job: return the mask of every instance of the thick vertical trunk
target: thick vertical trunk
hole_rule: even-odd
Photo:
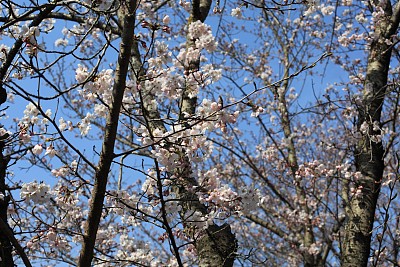
[[[371,238],[377,201],[380,191],[381,181],[384,168],[384,148],[381,141],[374,139],[374,135],[381,134],[373,129],[373,123],[381,125],[381,113],[387,86],[388,73],[392,49],[385,40],[390,39],[392,35],[396,33],[399,23],[399,3],[396,4],[393,12],[389,1],[386,1],[385,10],[385,17],[379,20],[375,26],[375,39],[371,44],[364,87],[362,104],[359,106],[358,129],[362,135],[356,147],[355,155],[356,167],[362,174],[362,178],[355,181],[355,186],[360,192],[352,196],[346,207],[347,223],[345,227],[345,232],[342,255],[342,266],[346,267],[355,266],[367,266],[370,253]],[[367,130],[364,129],[368,126]]]
[[[206,230],[205,235],[200,238],[196,243],[197,252],[199,256],[199,267],[229,267],[233,265],[235,258],[236,244],[236,240],[235,235],[231,232],[231,228],[228,224],[224,224],[220,226],[214,225],[210,225]]]
[[[356,189],[361,189],[361,193],[355,194],[351,199],[346,209],[347,211],[348,221],[345,228],[345,240],[343,246],[343,266],[367,266],[370,250],[371,235],[374,219],[376,205],[380,190],[380,185],[384,168],[383,157],[383,147],[382,142],[375,142],[371,140],[371,135],[375,134],[370,131],[363,135],[357,146],[355,157],[357,170],[363,174],[362,179],[359,179],[355,185]],[[366,123],[371,127],[374,120],[380,122],[381,106],[383,103],[383,94],[385,91],[389,61],[388,56],[384,55],[385,61],[387,60],[387,65],[382,62],[370,62],[376,60],[371,58],[368,69],[365,86],[373,88],[373,99],[364,92],[364,102],[362,107],[360,107],[359,116],[358,127]],[[390,54],[390,52],[385,53]]]

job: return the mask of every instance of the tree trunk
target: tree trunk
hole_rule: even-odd
[[[357,171],[362,172],[362,178],[355,181],[355,188],[359,190],[359,193],[354,194],[347,204],[346,208],[347,222],[345,228],[345,233],[342,254],[342,266],[346,267],[355,266],[367,266],[371,248],[370,247],[376,206],[378,197],[380,192],[381,182],[384,169],[384,148],[382,142],[374,139],[374,135],[380,134],[380,131],[373,131],[373,124],[377,122],[381,127],[381,113],[387,86],[388,73],[392,49],[393,48],[384,41],[396,33],[399,23],[399,3],[397,3],[393,12],[390,1],[386,1],[385,13],[385,17],[379,20],[375,25],[375,38],[371,45],[369,54],[367,71],[364,85],[363,98],[362,104],[359,106],[358,129],[362,135],[356,146],[355,157]],[[368,130],[359,130],[363,126],[368,125]]]
[[[6,184],[5,182],[7,165],[8,161],[3,154],[4,142],[2,139],[0,142],[0,194],[2,194],[2,197],[0,197],[0,220],[2,220],[2,225],[8,228],[7,218],[7,214],[9,199],[9,197],[6,192]],[[12,255],[12,246],[8,236],[7,237],[6,231],[2,230],[0,233],[0,267],[5,267],[14,266],[14,263]]]
[[[236,238],[228,224],[219,225],[211,224],[199,233],[195,233],[191,226],[185,223],[185,233],[193,239],[193,243],[197,251],[200,267],[229,267],[233,265],[236,254],[237,244]],[[184,158],[183,168],[175,170],[177,176],[185,179],[177,179],[174,186],[174,190],[182,208],[182,214],[198,212],[204,215],[207,215],[207,207],[200,202],[197,195],[187,189],[198,186],[197,182],[193,177],[191,164],[188,158]],[[157,108],[150,103],[155,97],[150,88],[146,88],[143,84],[141,92],[143,116],[150,131],[158,129],[166,131],[165,126],[160,118],[160,113]],[[204,22],[209,12],[212,0],[194,0],[192,3],[192,10],[188,24],[199,20]],[[181,100],[181,114],[187,114],[191,116],[195,114],[197,103],[197,97],[189,97],[188,90],[184,90]],[[135,43],[133,48],[132,61],[133,70],[135,78],[140,82],[145,73],[141,59],[137,43]],[[200,69],[200,58],[189,63],[185,70],[189,74]],[[187,39],[187,48],[195,46],[195,40]],[[184,116],[181,116],[182,124],[184,124]]]
[[[199,237],[193,239],[199,258],[199,267],[228,267],[233,266],[236,254],[237,242],[235,235],[233,234],[229,225],[226,223],[220,226],[215,224],[209,225],[206,229],[202,231]],[[182,206],[182,213],[184,214],[188,211],[197,211],[203,214],[207,213],[207,208],[199,202],[198,197],[192,192],[180,189],[185,188],[178,185],[177,195],[185,202]],[[200,20],[204,23],[210,9],[212,2],[211,0],[194,0],[192,4],[192,12],[188,23],[188,27],[192,22]],[[197,97],[190,97],[187,92],[191,90],[184,90],[181,105],[181,114],[188,114],[191,116],[195,114],[197,103]],[[191,186],[198,186],[197,181],[194,180],[189,160],[186,159],[187,168],[183,172],[183,176],[186,180],[185,182]],[[191,61],[186,68],[186,72],[191,73],[200,69],[200,59]],[[191,47],[195,47],[195,41],[187,38],[187,48]],[[190,233],[190,229],[186,229]]]

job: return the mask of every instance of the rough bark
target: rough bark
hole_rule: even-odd
[[[91,266],[96,237],[102,213],[103,203],[105,195],[109,172],[114,155],[114,148],[116,137],[121,106],[126,84],[126,79],[129,67],[129,60],[131,57],[131,50],[134,38],[135,18],[136,0],[131,1],[124,1],[125,8],[126,12],[123,16],[123,28],[115,80],[113,89],[112,102],[106,122],[105,134],[99,161],[95,174],[95,182],[90,201],[89,214],[85,225],[84,240],[80,254],[78,266],[84,267]]]
[[[197,252],[199,256],[199,266],[202,267],[217,266],[224,267],[233,266],[234,260],[235,258],[233,254],[236,250],[235,236],[236,235],[232,234],[230,226],[228,224],[224,224],[220,226],[216,225],[210,225],[205,232],[205,235],[200,238],[196,243]]]
[[[375,24],[375,38],[370,47],[367,71],[364,86],[362,106],[359,106],[358,129],[365,123],[369,125],[369,132],[363,133],[356,147],[355,158],[357,170],[361,172],[363,177],[357,181],[356,187],[361,189],[361,193],[353,196],[347,204],[346,208],[347,222],[345,228],[345,233],[342,251],[342,266],[346,267],[367,266],[371,248],[370,247],[376,206],[380,191],[382,175],[384,170],[384,148],[382,142],[373,142],[372,136],[380,133],[372,130],[372,124],[377,121],[381,126],[381,118],[382,108],[387,88],[388,73],[392,49],[385,41],[395,34],[399,25],[399,3],[397,3],[393,10],[390,1],[385,1],[385,17]]]

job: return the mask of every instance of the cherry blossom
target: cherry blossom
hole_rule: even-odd
[[[28,202],[31,201],[38,204],[46,204],[50,197],[50,186],[43,183],[31,182],[29,183],[24,183],[21,189],[21,193],[20,194],[21,198]]]
[[[362,258],[363,265],[383,266],[397,262],[398,214],[399,139],[398,40],[399,4],[394,1],[365,2],[348,0],[334,1],[275,2],[195,1],[128,1],[94,0],[42,3],[36,2],[26,7],[14,0],[5,0],[0,5],[0,63],[0,94],[7,98],[0,108],[0,166],[0,203],[4,208],[1,214],[16,240],[3,248],[2,257],[15,266],[30,261],[30,265],[169,266],[312,266],[333,265],[354,266],[354,259]],[[368,242],[368,247],[359,246],[356,231],[362,231]]]

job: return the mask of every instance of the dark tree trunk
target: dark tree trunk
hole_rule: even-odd
[[[359,189],[359,193],[353,195],[346,205],[347,222],[345,228],[344,242],[342,248],[342,266],[346,267],[367,266],[371,248],[371,240],[376,206],[380,191],[382,177],[384,169],[384,148],[382,142],[374,140],[374,136],[381,133],[373,130],[373,124],[377,122],[381,126],[381,116],[385,95],[387,92],[387,83],[392,47],[387,44],[385,40],[390,39],[397,31],[399,23],[399,3],[397,3],[393,10],[390,1],[386,1],[385,16],[376,23],[375,28],[375,40],[372,42],[368,59],[368,64],[364,87],[362,104],[359,106],[358,129],[362,135],[357,144],[355,153],[356,169],[362,173],[362,178],[355,181],[355,187]],[[368,125],[368,130],[360,131],[361,125]]]
[[[6,172],[8,160],[3,154],[4,142],[2,139],[0,142],[0,193],[3,196],[0,200],[0,220],[2,220],[2,226],[9,228],[7,221],[8,213],[7,213],[9,201],[9,197],[6,191],[6,182],[5,180],[6,176]],[[7,267],[14,266],[14,263],[12,255],[12,250],[13,250],[11,242],[8,236],[5,231],[0,231],[0,267]]]

